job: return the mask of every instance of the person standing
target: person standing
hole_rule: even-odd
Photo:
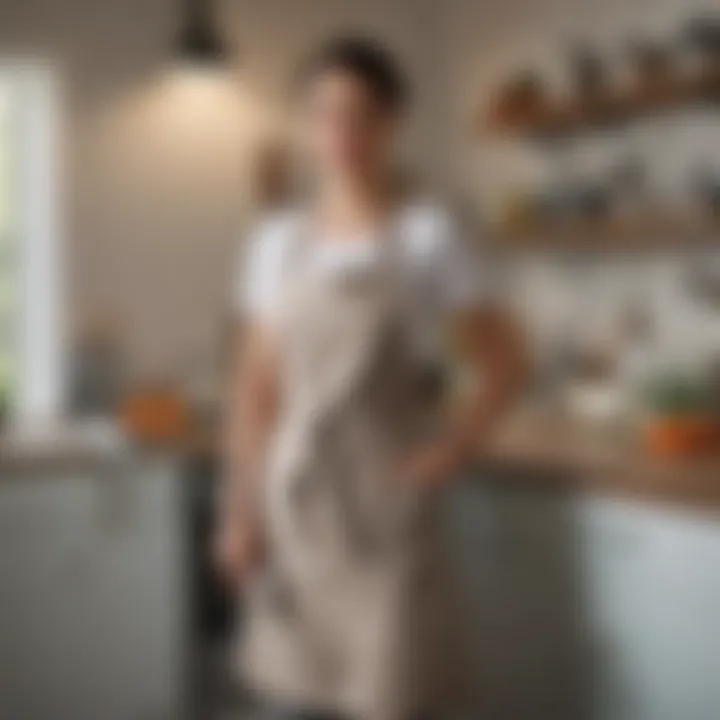
[[[464,662],[454,579],[443,554],[440,512],[442,495],[450,479],[467,464],[516,395],[522,381],[524,356],[517,331],[492,302],[487,269],[475,262],[450,213],[431,203],[396,195],[391,178],[393,149],[407,105],[407,85],[393,57],[375,42],[353,37],[333,40],[315,54],[303,72],[300,87],[302,133],[314,175],[314,192],[301,208],[272,214],[254,229],[238,287],[238,303],[247,325],[234,377],[226,430],[227,476],[217,529],[217,561],[228,577],[242,586],[247,616],[238,646],[242,676],[260,695],[292,717],[341,717],[353,720],[401,720],[445,716],[462,697]],[[449,322],[457,329],[457,346],[475,386],[463,406],[452,414],[442,413],[437,384],[428,368]]]

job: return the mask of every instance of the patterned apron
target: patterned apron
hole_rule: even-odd
[[[265,507],[269,549],[265,568],[246,593],[247,622],[238,646],[242,676],[256,690],[273,699],[311,709],[343,713],[361,720],[406,720],[417,713],[445,713],[464,697],[465,654],[459,652],[458,614],[439,531],[440,495],[401,484],[391,473],[407,450],[418,446],[436,423],[436,397],[399,321],[397,243],[389,239],[382,244],[381,260],[371,267],[319,277],[309,269],[310,241],[302,240],[287,267],[285,313],[280,324],[282,413],[267,467]]]

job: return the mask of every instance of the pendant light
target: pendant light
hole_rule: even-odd
[[[178,58],[182,63],[194,67],[220,67],[228,58],[228,50],[219,33],[209,0],[180,0],[182,13],[181,25],[179,31],[176,50]]]

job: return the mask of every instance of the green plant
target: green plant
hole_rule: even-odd
[[[711,408],[711,393],[707,383],[704,379],[679,373],[667,373],[651,380],[645,390],[645,399],[649,409],[659,414],[668,416],[693,415],[708,412]]]

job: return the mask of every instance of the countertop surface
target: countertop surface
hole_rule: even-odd
[[[38,471],[75,468],[113,462],[128,455],[128,445],[114,422],[107,418],[91,418],[84,420],[66,420],[49,423],[21,425],[5,429],[0,436],[0,477],[8,477],[17,472],[34,473]]]
[[[625,430],[597,427],[564,417],[526,409],[509,419],[493,439],[479,451],[479,465],[515,470],[529,481],[548,484],[557,483],[580,490],[709,508],[720,511],[720,455],[672,460],[650,457],[642,448],[635,434]]]
[[[636,435],[626,430],[603,428],[535,409],[524,408],[506,421],[495,435],[478,449],[476,469],[484,473],[489,483],[521,482],[524,487],[536,487],[540,491],[565,490],[668,503],[720,512],[720,455],[672,460],[651,457],[640,447]],[[35,472],[39,469],[52,469],[110,462],[130,455],[131,446],[112,422],[99,420],[68,424],[53,428],[26,428],[5,432],[0,439],[0,476],[6,476],[17,470]],[[160,449],[175,455],[189,457],[217,455],[219,451],[216,432],[193,432],[183,440]]]

